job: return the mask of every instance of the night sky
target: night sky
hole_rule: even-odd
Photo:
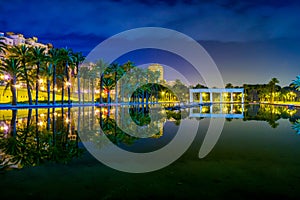
[[[42,43],[51,43],[56,47],[68,47],[76,51],[81,51],[86,55],[100,42],[117,33],[134,28],[150,26],[169,28],[183,33],[198,41],[207,51],[216,63],[223,77],[225,83],[231,82],[235,85],[240,85],[244,83],[266,83],[273,77],[278,77],[281,86],[289,85],[296,76],[300,74],[300,1],[287,0],[283,1],[261,0],[238,1],[234,0],[196,1],[191,0],[181,1],[128,0],[107,1],[103,0],[65,0],[37,1],[29,0],[25,1],[15,0],[6,1],[1,0],[0,7],[0,31],[5,32],[11,31],[17,33],[21,33],[26,37],[37,36]],[[151,61],[151,53],[143,57],[148,61],[143,61],[139,55],[139,61],[133,56],[131,60],[136,63],[140,64]]]

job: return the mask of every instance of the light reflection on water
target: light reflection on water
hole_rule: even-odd
[[[258,145],[268,145],[264,139],[257,141],[252,138],[259,137],[267,137],[269,141],[280,138],[272,148],[274,152],[278,152],[278,146],[285,142],[291,142],[291,138],[293,134],[285,134],[291,132],[300,133],[300,124],[298,120],[300,117],[300,111],[296,109],[290,109],[286,107],[282,107],[266,105],[250,105],[246,106],[239,104],[234,105],[228,104],[211,106],[207,105],[184,109],[172,110],[162,110],[158,112],[164,112],[155,119],[150,119],[149,114],[150,108],[146,106],[131,106],[127,110],[125,106],[115,107],[86,107],[33,109],[1,110],[0,123],[0,148],[1,168],[21,168],[25,166],[32,166],[39,165],[46,162],[67,163],[74,158],[79,157],[84,153],[85,149],[80,145],[82,141],[92,141],[100,148],[105,146],[101,137],[108,137],[110,141],[117,145],[123,149],[134,152],[149,152],[157,150],[169,143],[174,137],[180,124],[180,119],[193,119],[200,120],[200,125],[195,143],[199,148],[207,128],[209,121],[209,117],[226,117],[226,123],[218,146],[223,145],[226,152],[242,143],[247,139],[252,142],[247,143],[250,149]],[[147,138],[139,138],[131,135],[119,127],[124,123],[123,127],[129,126],[127,123],[121,120],[128,110],[132,121],[139,126],[146,126],[155,132]],[[78,135],[78,130],[84,130],[84,136],[79,138]],[[273,132],[281,132],[280,136],[274,137]],[[224,138],[231,137],[231,140],[224,143]],[[233,140],[237,144],[231,144]],[[300,148],[296,150],[299,152]]]

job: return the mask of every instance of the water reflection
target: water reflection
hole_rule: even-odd
[[[244,118],[244,104],[203,104],[205,105],[200,105],[196,107],[190,109],[190,117],[209,118]]]
[[[176,133],[181,120],[190,118],[201,120],[207,117],[226,117],[228,121],[233,120],[254,121],[267,121],[271,128],[276,128],[279,124],[279,119],[286,119],[291,123],[291,127],[300,135],[300,110],[286,107],[274,106],[261,104],[244,106],[240,104],[225,104],[223,105],[206,105],[186,109],[168,110],[142,105],[137,106],[101,107],[56,108],[34,109],[2,110],[0,118],[0,168],[5,169],[11,167],[20,168],[28,166],[34,166],[48,162],[67,163],[76,157],[81,156],[84,150],[80,145],[81,141],[91,141],[99,148],[104,148],[107,144],[103,138],[106,137],[120,148],[134,152],[147,152],[156,150],[166,145],[172,140]],[[78,138],[78,130],[82,130],[84,133],[83,137]],[[142,127],[141,131],[136,131],[138,127]],[[135,135],[131,134],[133,131]]]
[[[81,155],[84,150],[78,147],[79,139],[76,134],[74,127],[75,124],[70,121],[65,121],[68,123],[64,123],[64,121],[71,118],[71,112],[70,108],[66,110],[52,108],[52,115],[49,109],[38,109],[18,110],[14,110],[3,112],[9,116],[8,112],[11,112],[11,121],[8,120],[4,114],[1,124],[0,147],[0,160],[2,169],[9,168],[20,168],[28,166],[35,166],[46,162],[67,163],[73,158]]]

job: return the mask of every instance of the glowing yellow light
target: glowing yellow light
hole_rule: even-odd
[[[201,111],[202,113],[206,113],[209,109],[205,107],[203,107]]]
[[[45,87],[43,86],[42,85],[41,90],[45,90]]]
[[[70,123],[68,122],[70,121],[67,117],[65,121],[66,123]]]
[[[44,117],[46,115],[43,113],[39,115],[42,117]]]
[[[37,124],[40,126],[43,126],[43,121],[41,121]]]
[[[16,88],[20,88],[22,86],[18,84],[17,84],[13,86]]]
[[[43,79],[39,79],[39,83],[43,83]]]

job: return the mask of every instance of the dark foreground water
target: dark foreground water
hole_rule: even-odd
[[[118,115],[115,108],[99,108],[45,109],[35,110],[1,111],[1,140],[0,145],[1,153],[0,192],[1,199],[152,199],[163,198],[184,199],[188,198],[203,199],[300,199],[300,143],[299,126],[300,110],[293,108],[258,105],[245,106],[244,111],[241,105],[226,105],[221,108],[217,106],[211,109],[209,106],[178,111],[166,111],[164,117],[157,119],[156,127],[158,131],[149,138],[140,139],[129,135],[119,129],[115,121],[122,119],[122,108],[118,108]],[[180,124],[181,120],[197,120],[200,124],[195,140],[185,153],[176,161],[163,169],[147,173],[125,173],[107,167],[94,158],[83,145],[82,141],[94,141],[100,148],[105,147],[100,138],[104,136],[109,138],[113,143],[126,150],[140,153],[158,150],[170,142],[174,138]],[[211,119],[208,114],[212,117],[226,117],[223,130],[214,147],[205,158],[200,159],[197,155],[205,137],[208,126]],[[150,123],[149,108],[131,107],[128,111],[133,121],[140,126],[145,126]],[[78,137],[78,129],[86,129],[86,137]],[[96,129],[101,126],[104,133],[97,133]]]

